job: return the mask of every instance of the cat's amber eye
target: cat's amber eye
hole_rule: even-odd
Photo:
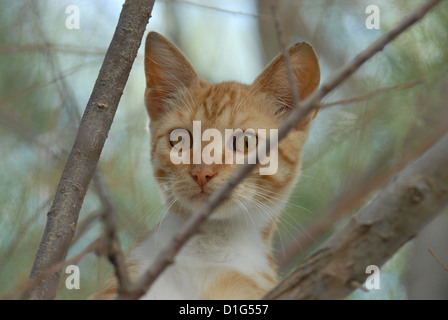
[[[169,135],[169,142],[171,146],[172,147],[178,150],[182,149],[187,150],[191,148],[192,146],[192,136],[190,132],[188,130],[179,128],[171,131]]]
[[[232,145],[232,149],[236,152],[247,153],[253,150],[257,147],[258,141],[258,139],[256,135],[252,133],[248,132],[240,132],[242,133],[238,133],[233,136]]]

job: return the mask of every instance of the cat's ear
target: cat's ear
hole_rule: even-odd
[[[190,63],[176,46],[163,36],[155,32],[150,32],[146,38],[145,51],[145,68],[146,82],[145,101],[147,110],[151,119],[157,119],[163,111],[164,103],[175,95],[178,91],[189,87],[191,83],[197,79],[197,75]]]
[[[303,100],[318,87],[320,80],[320,69],[317,56],[313,48],[308,44],[303,42],[290,47],[288,51],[290,63],[300,97]],[[287,111],[293,107],[293,95],[288,80],[288,70],[281,54],[274,59],[256,79],[252,84],[261,90],[267,92],[275,97],[279,103],[279,108]]]

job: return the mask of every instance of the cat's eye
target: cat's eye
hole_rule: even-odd
[[[232,149],[236,152],[247,153],[253,150],[257,147],[258,139],[256,135],[252,133],[246,132],[242,132],[234,135],[232,139]]]
[[[190,149],[192,146],[192,138],[191,134],[188,130],[179,128],[171,131],[169,135],[169,142],[171,146],[177,150],[180,150],[181,148],[186,149]]]

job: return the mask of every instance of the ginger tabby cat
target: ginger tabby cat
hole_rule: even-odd
[[[127,259],[131,277],[134,281],[150,266],[157,255],[183,225],[191,213],[198,209],[208,196],[222,185],[239,164],[172,164],[169,153],[176,144],[170,138],[176,129],[182,129],[191,134],[194,121],[201,121],[201,130],[216,128],[224,134],[225,129],[276,129],[293,106],[293,100],[288,83],[286,67],[280,55],[272,61],[251,85],[232,82],[213,84],[203,81],[177,47],[158,33],[152,32],[147,35],[145,51],[145,65],[146,83],[145,102],[150,121],[151,151],[151,163],[163,197],[169,210],[155,229],[138,243]],[[309,116],[278,144],[278,171],[271,175],[260,175],[256,169],[240,184],[235,188],[231,195],[211,216],[202,226],[202,232],[189,240],[173,261],[141,299],[259,299],[277,283],[276,265],[272,253],[271,243],[277,219],[299,177],[302,149],[305,143],[314,114]],[[298,43],[288,49],[291,64],[301,98],[305,98],[318,87],[320,77],[319,62],[311,46],[305,43]],[[110,277],[102,289],[93,295],[93,299],[112,299],[116,297],[118,288],[114,278]],[[233,152],[247,152],[243,141],[243,151],[236,148],[233,136]]]

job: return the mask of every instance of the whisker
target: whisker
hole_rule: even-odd
[[[178,199],[176,199],[173,195],[172,197],[174,198],[166,207],[163,213],[162,212],[162,217],[160,221],[157,226],[156,231],[155,241],[157,242],[158,240],[160,229],[163,222],[170,209]]]
[[[236,197],[232,197],[232,200],[242,209],[246,219],[247,221],[247,217],[250,219],[254,228],[255,231],[256,229],[256,225],[249,212],[248,209],[241,200]],[[242,195],[238,193],[234,193],[235,196],[239,196],[240,198],[244,199],[243,195]]]
[[[293,240],[300,247],[302,246],[298,241],[295,234],[291,233],[291,229],[303,233],[309,237],[313,240],[313,238],[296,218],[288,215],[286,219],[284,216],[278,214],[279,212],[267,205],[264,201],[278,207],[280,205],[271,199],[276,197],[269,198],[265,193],[264,190],[269,191],[261,187],[257,189],[259,186],[248,184],[243,186],[245,193],[253,195],[250,200],[254,206],[258,208],[262,213],[266,214],[273,219],[277,217],[277,222],[275,226],[277,235],[284,254],[285,254],[284,247],[282,232],[280,232],[279,226],[281,226],[284,230]],[[293,220],[293,224],[287,219],[288,218]],[[258,197],[262,200],[256,198]]]
[[[257,195],[261,196],[268,201],[274,203],[273,200],[277,200],[277,201],[285,203],[285,205],[298,208],[299,209],[303,210],[307,213],[312,214],[311,210],[299,205],[295,203],[290,202],[290,198],[281,199],[269,194],[257,193]],[[268,192],[272,194],[283,196],[285,196],[286,195],[279,194],[258,185],[247,183],[247,185],[258,190]]]

